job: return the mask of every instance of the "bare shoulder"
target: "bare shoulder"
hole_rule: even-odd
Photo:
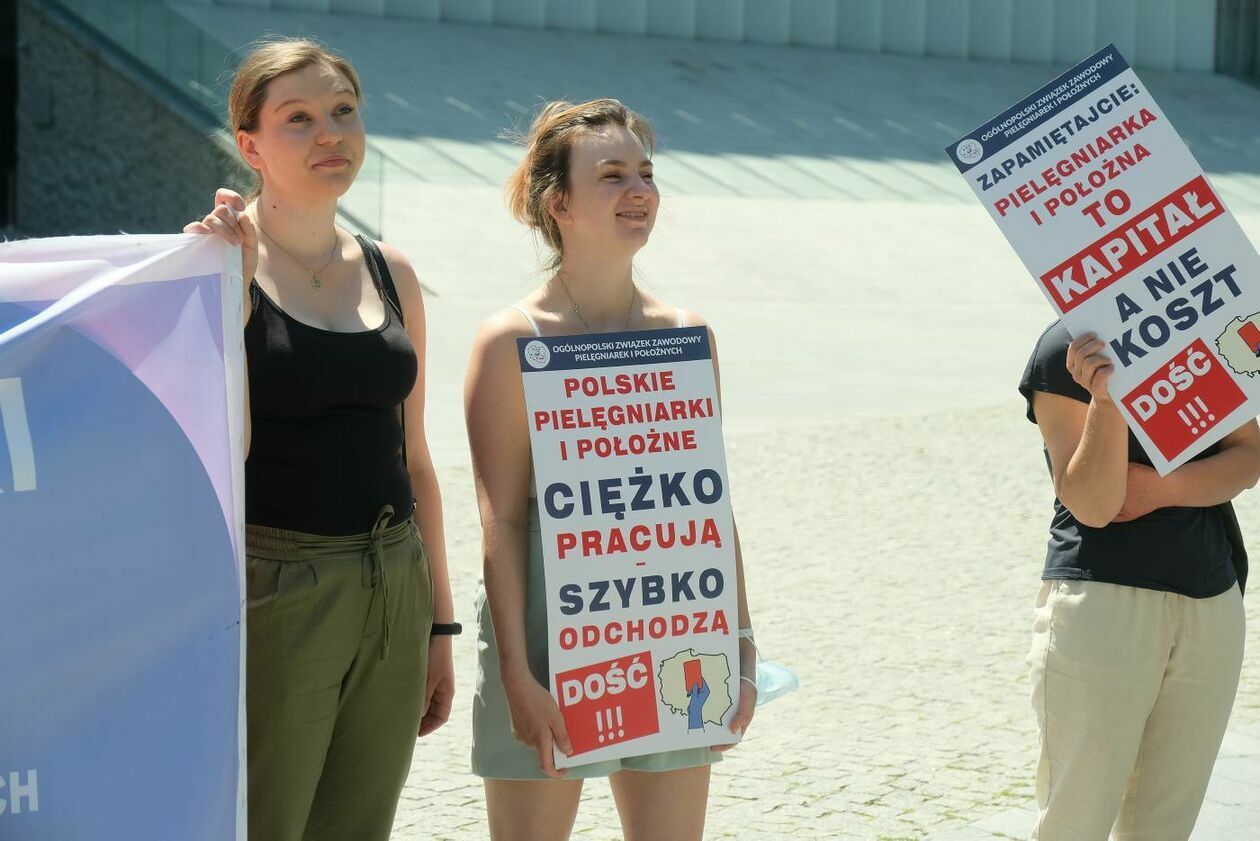
[[[420,281],[413,267],[401,250],[385,242],[377,242],[379,246],[395,285],[404,308],[409,308],[420,302],[422,298]]]
[[[683,308],[679,308],[679,311],[682,315],[685,325],[689,327],[707,327],[712,334],[713,329],[709,322],[699,313],[693,310]]]
[[[1044,438],[1048,440],[1064,434],[1078,438],[1083,430],[1089,404],[1063,395],[1035,390],[1032,397],[1033,414]]]
[[[706,327],[709,335],[710,345],[716,344],[716,339],[713,327],[701,314],[693,310],[679,307],[674,310],[674,312],[682,315],[682,323],[687,327]]]
[[[377,244],[385,258],[387,264],[392,271],[403,271],[414,277],[415,273],[409,261],[399,248],[385,242],[377,241]]]
[[[534,333],[520,313],[509,306],[493,313],[482,322],[475,337],[473,351],[474,357],[490,360],[507,357],[516,360],[516,339],[533,337]]]

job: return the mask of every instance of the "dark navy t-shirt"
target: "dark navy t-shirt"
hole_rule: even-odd
[[[1226,515],[1221,506],[1160,508],[1132,521],[1094,528],[1081,524],[1056,497],[1043,579],[1091,580],[1177,593],[1195,598],[1207,598],[1226,592],[1236,581]],[[1028,420],[1037,423],[1031,400],[1036,391],[1064,396],[1088,404],[1091,394],[1073,380],[1066,366],[1066,352],[1071,339],[1066,329],[1056,322],[1043,333],[1030,359],[1018,389],[1026,399]],[[1129,461],[1150,466],[1150,460],[1131,430],[1128,436]],[[1217,452],[1215,445],[1195,458],[1204,458]]]

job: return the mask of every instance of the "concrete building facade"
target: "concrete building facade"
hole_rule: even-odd
[[[1246,7],[1255,8],[1255,0],[195,0],[202,3],[380,15],[483,24],[806,46],[907,55],[1041,62],[1072,62],[1112,41],[1139,68],[1210,71],[1217,67],[1218,22],[1232,23]]]
[[[363,15],[529,29],[643,35],[712,42],[789,45],[857,52],[1066,65],[1113,41],[1138,68],[1199,72],[1218,71],[1255,79],[1259,71],[1260,0],[170,0],[97,4],[85,0],[0,0],[0,39],[13,48],[7,55],[0,43],[0,64],[17,67],[0,81],[11,90],[0,125],[0,222],[29,235],[166,230],[200,206],[216,184],[247,182],[218,132],[222,77],[229,67],[228,49],[189,19],[216,7]],[[154,198],[117,205],[105,185],[123,183]],[[101,132],[82,131],[82,114],[111,114]],[[381,218],[369,218],[365,230],[379,229]],[[17,17],[17,32],[3,22]]]

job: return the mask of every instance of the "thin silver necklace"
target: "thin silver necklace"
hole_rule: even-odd
[[[310,283],[313,288],[322,288],[322,282],[318,275],[326,270],[331,264],[339,248],[340,240],[335,231],[335,240],[327,261],[316,271],[311,271],[304,263],[289,252],[273,237],[264,230],[259,223],[259,229],[267,239],[294,262],[310,275]]]
[[[569,301],[572,311],[582,324],[588,334],[592,334],[595,332],[586,320],[562,276],[557,273],[554,277],[559,281],[565,294]],[[637,300],[637,287],[632,283],[632,291],[629,305],[627,311],[624,325],[622,331],[628,331],[631,324],[635,304]]]

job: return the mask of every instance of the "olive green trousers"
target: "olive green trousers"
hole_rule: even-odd
[[[250,841],[388,841],[398,800],[409,770],[423,708],[433,596],[428,560],[412,521],[387,528],[390,507],[370,533],[345,537],[327,537],[254,526],[246,528],[247,602],[248,823]]]

